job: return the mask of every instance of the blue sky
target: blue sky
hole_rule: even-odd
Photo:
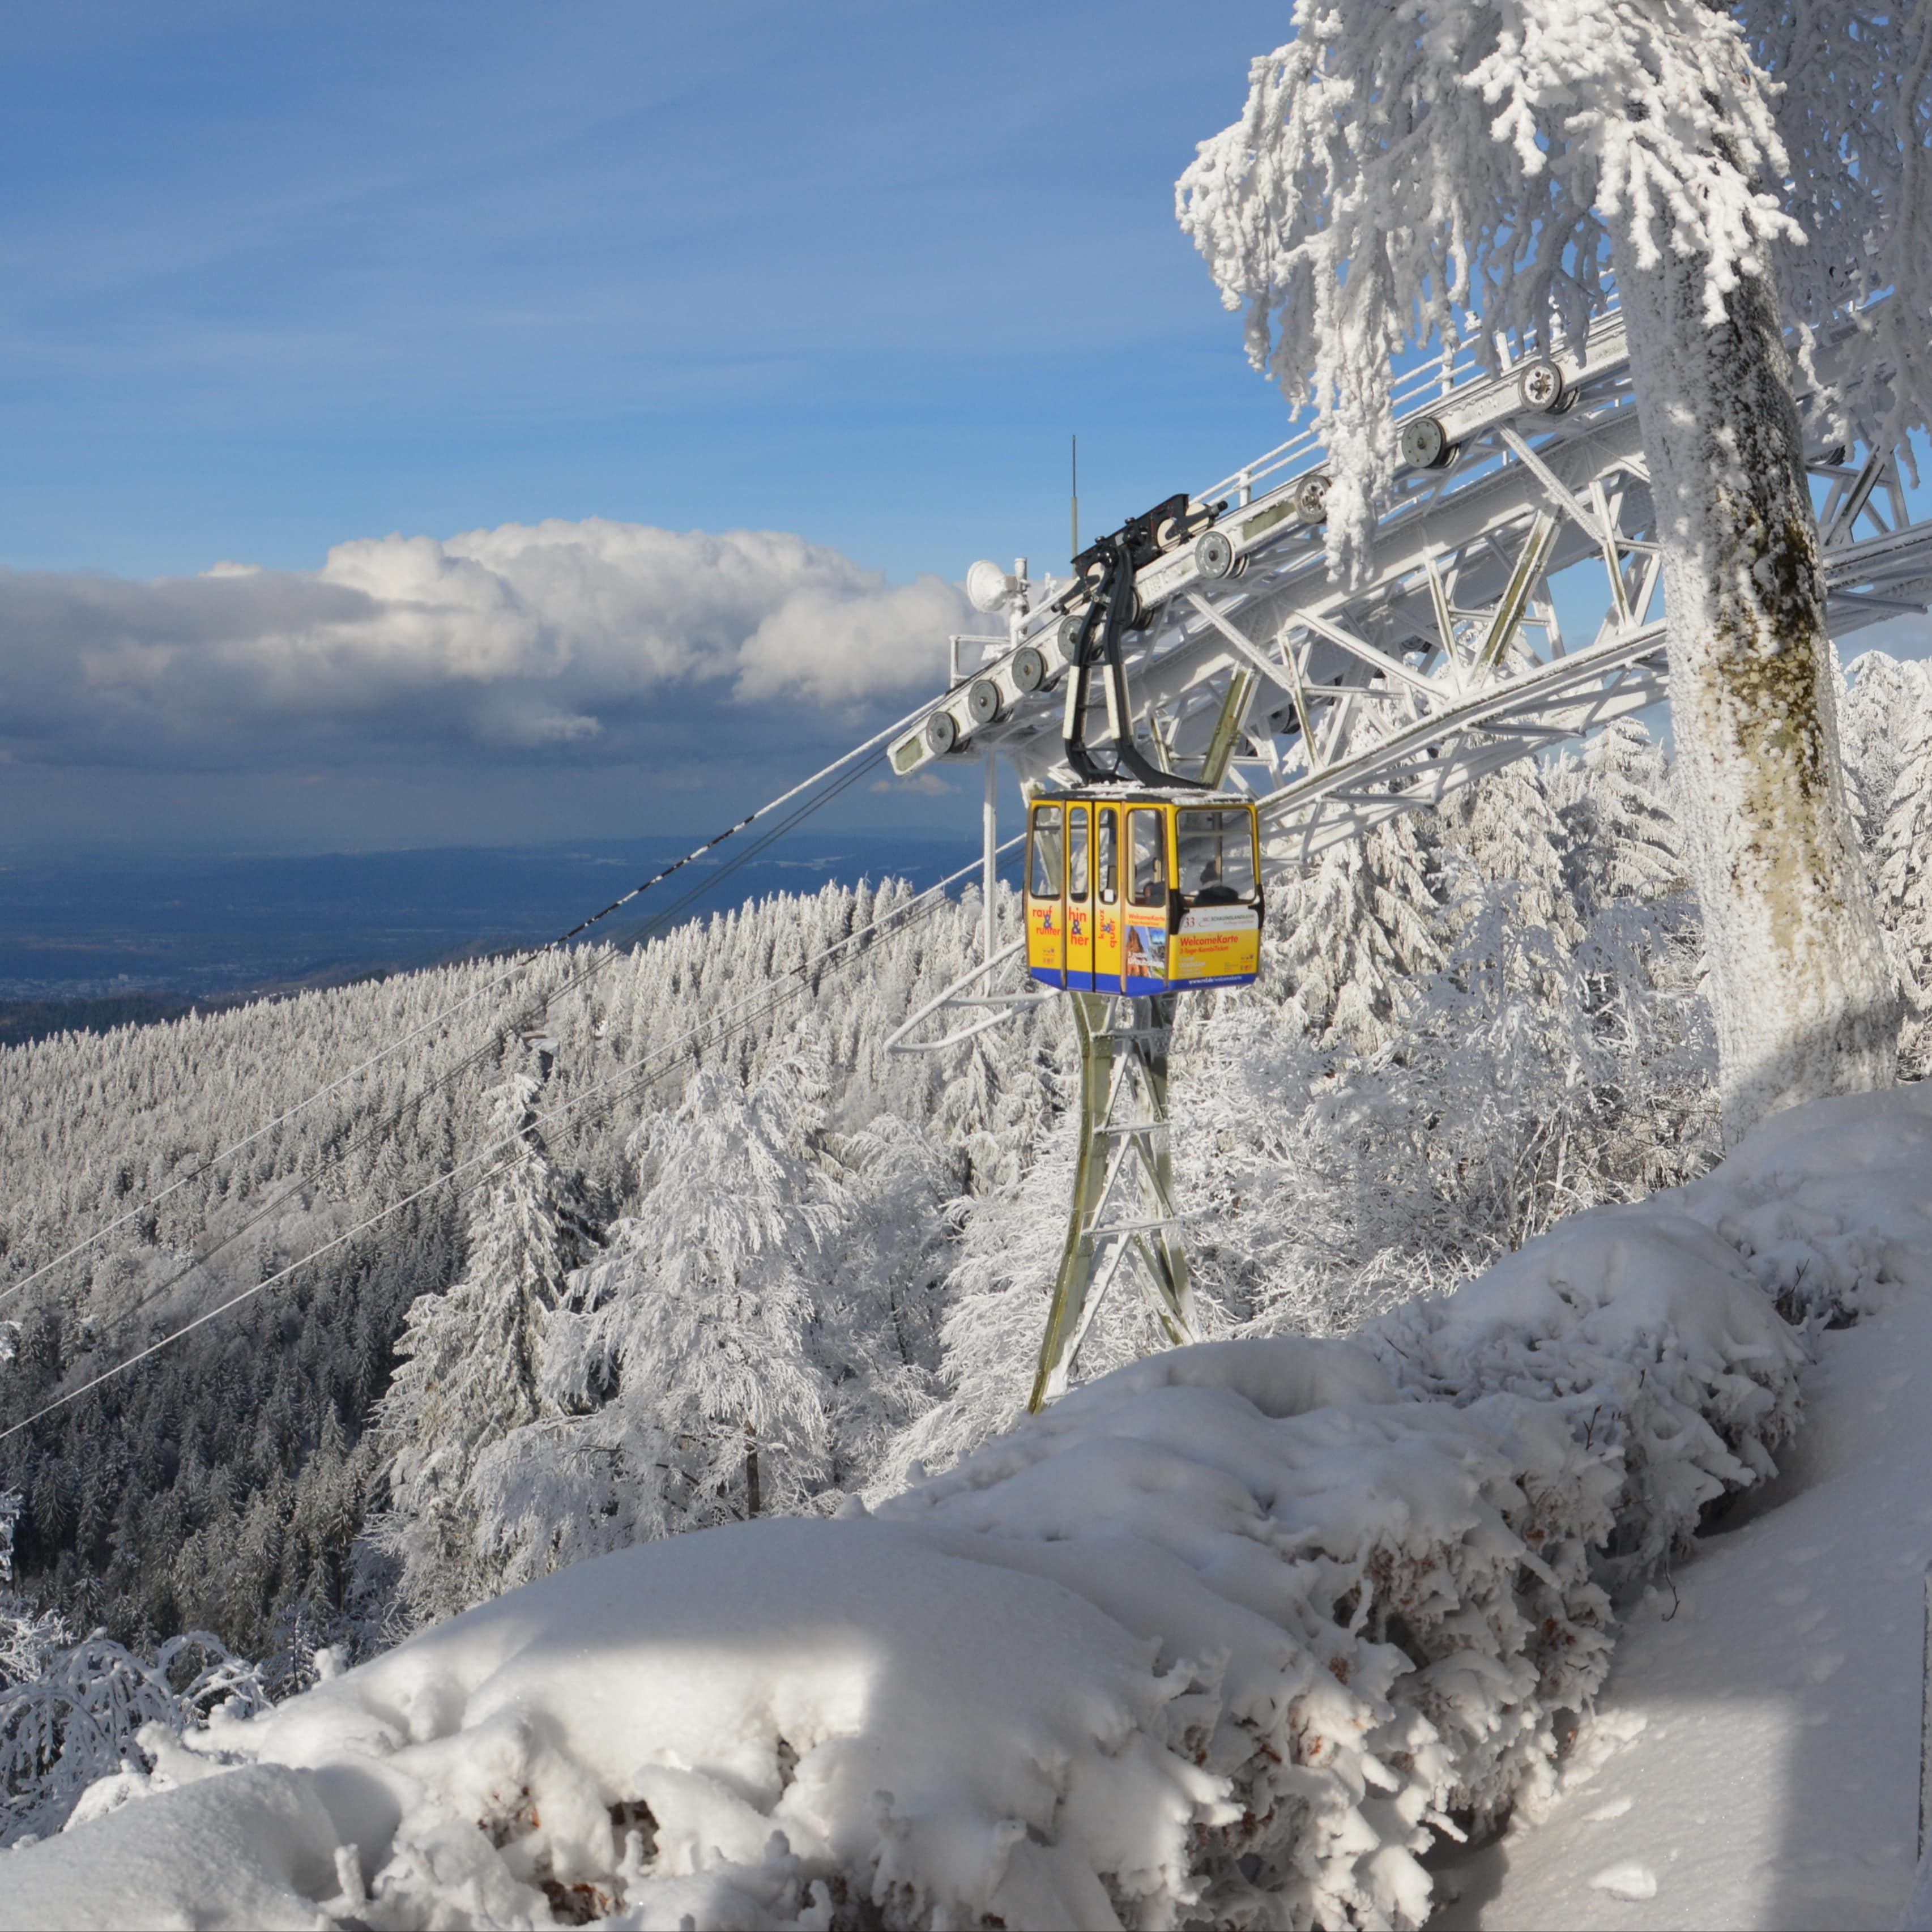
[[[706,832],[794,780],[934,688],[972,558],[1064,560],[1068,434],[1081,436],[1083,524],[1089,531],[1228,471],[1281,437],[1285,416],[1172,216],[1174,177],[1242,105],[1247,63],[1288,32],[1282,0],[1227,0],[1183,14],[1154,4],[284,4],[70,3],[0,16],[0,862],[71,850],[301,850]],[[944,794],[855,788],[827,822],[974,832],[972,773]]]
[[[188,578],[222,561],[308,574],[343,542],[598,518],[676,530],[791,532],[899,585],[928,573],[955,581],[976,555],[1064,559],[1068,434],[1081,435],[1083,518],[1093,528],[1220,475],[1280,437],[1283,413],[1172,216],[1172,182],[1195,146],[1239,111],[1249,60],[1286,34],[1286,8],[1228,0],[1185,16],[1155,4],[198,4],[14,10],[0,24],[6,198],[0,208],[0,563],[17,572]],[[17,714],[0,764],[1,843],[406,843],[478,836],[584,836],[638,806],[694,830],[882,713],[862,703],[759,705],[685,681],[656,694],[658,722],[708,734],[710,754],[670,765],[625,735],[494,752],[463,734],[398,747],[340,719],[326,733],[264,710],[185,736],[171,722],[103,733],[70,705]],[[0,623],[0,674],[22,648],[19,614]],[[87,640],[76,620],[60,661],[82,662]],[[878,796],[854,808],[899,817],[907,801]]]
[[[596,513],[680,527],[795,529],[901,576],[1060,534],[1067,430],[1083,429],[1096,515],[1234,461],[1279,415],[1171,215],[1172,182],[1200,139],[1239,109],[1246,60],[1286,29],[1284,7],[1223,3],[1188,20],[1154,5],[706,5],[75,6],[0,29],[7,100],[5,500],[8,561],[148,574],[196,568],[224,556],[303,568],[342,537]]]

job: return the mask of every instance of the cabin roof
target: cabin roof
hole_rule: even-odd
[[[1190,788],[1160,789],[1133,784],[1109,784],[1073,788],[1044,790],[1034,794],[1028,802],[1034,804],[1096,802],[1160,806],[1171,805],[1253,812],[1254,801],[1236,794],[1208,794]]]

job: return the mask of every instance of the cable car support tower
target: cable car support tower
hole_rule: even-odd
[[[997,634],[953,638],[950,682],[889,750],[897,775],[976,757],[986,765],[982,960],[896,1030],[891,1051],[929,1052],[956,1046],[1054,993],[1000,989],[1024,939],[998,944],[996,761],[1004,754],[1027,794],[1092,782],[1079,751],[1111,747],[1112,770],[1253,800],[1258,809],[1264,874],[1286,875],[1403,812],[1436,806],[1484,774],[1650,706],[1666,695],[1668,670],[1658,537],[1620,314],[1612,307],[1576,347],[1548,353],[1499,338],[1496,374],[1468,357],[1406,378],[1394,398],[1403,468],[1377,522],[1370,573],[1352,586],[1330,580],[1323,549],[1330,474],[1324,449],[1305,432],[1213,484],[1136,519],[1154,538],[1136,556],[1128,619],[1111,640],[1106,675],[1090,678],[1099,604],[1117,601],[1090,548],[1064,580],[976,564],[967,585],[975,608],[1005,621]],[[1093,1316],[1124,1269],[1136,1275],[1169,1342],[1195,1338],[1185,1250],[1173,1200],[1166,1090],[1174,1001],[1068,993],[1081,1045],[1080,1136],[1072,1202],[1032,1400],[1036,1410],[1062,1390]],[[1893,448],[1848,448],[1807,395],[1801,397],[1834,639],[1932,601],[1932,517],[1915,522]],[[1865,340],[1849,324],[1817,349],[1820,376],[1835,382],[1862,359]]]

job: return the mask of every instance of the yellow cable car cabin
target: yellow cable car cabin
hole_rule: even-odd
[[[1034,980],[1062,990],[1147,996],[1251,983],[1258,976],[1262,902],[1256,807],[1238,800],[1122,787],[1036,797],[1030,805],[1025,901],[1028,969]]]

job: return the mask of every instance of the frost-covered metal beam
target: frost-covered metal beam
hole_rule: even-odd
[[[1148,621],[1130,640],[1126,663],[1140,711],[1127,724],[1149,758],[1184,775],[1198,774],[1240,677],[1256,677],[1223,782],[1261,799],[1274,863],[1301,862],[1398,811],[1438,800],[1496,766],[1656,701],[1665,694],[1664,618],[1650,487],[1618,316],[1594,326],[1582,354],[1484,373],[1420,371],[1397,392],[1404,448],[1415,454],[1379,525],[1370,575],[1352,585],[1330,580],[1323,550],[1324,453],[1308,435],[1293,439],[1192,500],[1226,506],[1212,531],[1156,558],[1136,580]],[[1004,750],[1024,781],[1063,782],[1064,644],[1078,620],[1078,585],[1019,585],[1008,613],[1007,647],[934,704],[892,748],[894,766],[907,774],[939,758]],[[1840,635],[1932,599],[1932,522],[1913,525],[1892,452],[1849,452],[1821,428],[1813,454],[1833,629]],[[1819,351],[1827,377],[1860,346],[1848,332]],[[1097,698],[1088,723],[1089,742],[1104,745],[1112,727]]]

